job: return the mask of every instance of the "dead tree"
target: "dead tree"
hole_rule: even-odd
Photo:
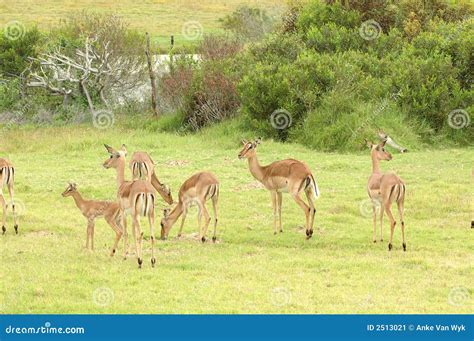
[[[157,107],[157,98],[156,81],[156,77],[153,68],[153,64],[152,57],[150,49],[150,37],[148,31],[146,34],[146,48],[145,53],[146,55],[149,74],[151,85],[151,96],[152,108],[155,115],[155,116],[159,117],[159,115]]]

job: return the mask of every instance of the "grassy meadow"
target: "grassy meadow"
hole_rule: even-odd
[[[130,0],[103,0],[99,1],[91,0],[64,0],[60,1],[50,0],[39,1],[31,0],[20,0],[18,1],[4,1],[0,3],[0,28],[12,21],[18,21],[27,27],[34,25],[38,26],[41,30],[48,30],[56,26],[72,13],[93,9],[94,12],[105,14],[115,13],[121,15],[126,21],[130,23],[130,27],[141,32],[150,32],[154,38],[167,47],[169,43],[169,36],[174,35],[177,46],[193,44],[182,33],[187,23],[199,22],[202,28],[202,33],[214,33],[221,30],[218,19],[232,12],[241,5],[247,5],[266,9],[271,14],[281,13],[287,0],[204,0],[200,1],[182,0],[150,0],[137,2]],[[191,25],[189,29],[193,30],[201,30],[199,26]]]
[[[408,145],[409,153],[401,155],[394,152],[394,161],[382,163],[383,170],[393,170],[405,180],[407,187],[405,220],[408,250],[403,253],[400,229],[396,228],[393,251],[388,253],[389,223],[385,218],[383,243],[372,244],[372,221],[367,208],[366,182],[371,165],[368,151],[360,154],[319,153],[297,145],[264,141],[258,151],[261,164],[290,157],[306,161],[315,174],[322,194],[317,203],[315,234],[311,240],[305,241],[303,212],[286,193],[283,200],[284,233],[274,236],[270,194],[253,179],[245,161],[236,158],[240,148],[239,139],[254,136],[242,136],[229,122],[189,137],[128,128],[129,124],[118,122],[112,129],[99,130],[89,125],[1,130],[0,157],[8,157],[16,165],[16,199],[21,213],[18,236],[14,234],[12,219],[9,215],[7,234],[0,236],[0,313],[7,313],[387,313],[473,313],[472,291],[474,238],[470,226],[473,211],[472,174],[473,149],[429,150]],[[95,252],[85,250],[86,222],[70,198],[60,197],[68,181],[75,181],[84,198],[115,199],[115,170],[105,170],[100,164],[108,157],[102,143],[117,146],[125,142],[130,153],[136,150],[147,150],[155,160],[159,178],[171,186],[175,196],[182,182],[198,170],[213,171],[221,181],[220,212],[217,244],[197,242],[196,208],[189,214],[181,241],[175,238],[179,225],[172,227],[169,240],[157,242],[157,268],[150,266],[149,230],[144,220],[144,268],[138,271],[135,256],[122,260],[123,242],[115,259],[108,256],[114,235],[103,219],[96,222]],[[160,217],[165,203],[160,199],[155,207]],[[159,237],[159,217],[155,233]]]

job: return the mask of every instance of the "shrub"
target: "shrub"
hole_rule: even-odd
[[[228,30],[234,34],[239,40],[250,41],[256,41],[262,38],[273,29],[273,21],[266,11],[258,8],[254,8],[246,6],[241,6],[232,13],[219,20],[224,29]]]

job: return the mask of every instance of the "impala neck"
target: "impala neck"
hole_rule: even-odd
[[[380,160],[376,157],[375,153],[373,153],[371,154],[372,162],[372,173],[379,173],[381,172],[380,167]]]
[[[262,181],[264,177],[263,167],[261,167],[257,158],[257,156],[253,156],[248,158],[249,169],[254,178],[262,182]]]
[[[121,185],[125,182],[125,159],[124,157],[120,157],[118,161],[118,165],[116,169],[117,171],[117,185],[120,189]]]
[[[178,202],[178,203],[169,214],[167,219],[169,222],[169,230],[172,227],[181,215],[183,211],[183,206],[182,202]]]
[[[73,192],[71,195],[73,198],[77,207],[82,211],[85,202],[84,200],[80,194],[80,193],[76,191],[77,192]]]

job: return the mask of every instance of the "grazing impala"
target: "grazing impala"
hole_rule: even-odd
[[[8,206],[3,194],[3,188],[6,184],[9,193],[13,216],[14,222],[14,228],[17,235],[18,233],[18,228],[17,219],[14,201],[14,166],[9,160],[0,158],[0,203],[2,206],[3,211],[2,230],[2,234],[6,234],[6,230],[7,208]]]
[[[170,188],[166,185],[160,182],[156,175],[155,170],[155,164],[147,152],[134,152],[130,161],[129,166],[132,172],[133,180],[146,180],[151,183],[161,196],[168,204],[172,204],[173,201]]]
[[[206,234],[211,219],[208,211],[205,205],[207,200],[211,199],[214,213],[214,228],[212,240],[216,242],[216,233],[218,217],[218,210],[217,208],[219,192],[219,183],[217,179],[212,173],[206,172],[202,172],[194,175],[183,183],[179,192],[179,201],[172,211],[164,210],[164,217],[161,222],[161,238],[166,239],[172,227],[181,215],[183,215],[179,232],[177,237],[180,237],[182,232],[188,209],[195,204],[198,206],[199,213],[198,214],[199,237],[202,242],[206,242]],[[201,221],[204,214],[204,226],[201,230]]]
[[[271,192],[274,218],[274,234],[277,234],[277,210],[279,218],[279,231],[283,233],[282,226],[281,212],[282,202],[282,192],[289,192],[298,205],[303,209],[306,216],[306,235],[308,240],[312,237],[314,220],[316,212],[313,199],[317,199],[320,195],[318,186],[310,170],[307,165],[297,160],[290,159],[274,162],[266,166],[261,166],[257,158],[256,151],[257,146],[262,142],[260,138],[253,142],[242,141],[244,146],[238,156],[241,159],[247,158],[249,167],[251,174]],[[303,191],[306,195],[309,205],[304,202],[300,196]]]
[[[380,161],[383,160],[391,161],[392,155],[385,150],[386,139],[377,145],[367,141],[366,142],[371,151],[372,165],[372,173],[369,178],[367,188],[369,196],[373,204],[373,242],[376,243],[376,208],[380,204],[380,241],[383,241],[383,216],[385,211],[390,219],[391,233],[388,247],[390,252],[392,248],[393,235],[396,223],[391,210],[391,206],[393,202],[397,203],[400,218],[402,235],[402,241],[403,250],[406,251],[405,233],[404,235],[405,228],[403,216],[404,211],[405,185],[401,178],[392,173],[383,174],[380,169]]]
[[[154,268],[156,261],[154,253],[154,245],[155,241],[154,228],[154,205],[156,193],[152,185],[146,181],[142,180],[129,181],[125,181],[124,176],[126,161],[125,157],[127,153],[125,146],[123,144],[121,149],[117,150],[107,145],[104,145],[111,156],[102,164],[106,169],[115,168],[117,172],[117,183],[118,191],[117,195],[122,216],[122,224],[124,237],[125,253],[125,259],[128,251],[128,244],[127,223],[126,219],[128,214],[132,215],[133,226],[132,230],[135,241],[136,248],[136,252],[139,268],[142,266],[142,242],[143,236],[140,225],[140,216],[144,216],[148,217],[150,229],[151,249],[152,254],[151,263]]]
[[[87,231],[86,248],[88,249],[90,243],[90,249],[94,250],[94,237],[95,219],[103,216],[107,223],[109,224],[116,234],[115,242],[112,248],[110,256],[114,256],[120,239],[122,235],[122,230],[118,223],[121,219],[120,208],[118,203],[109,201],[84,200],[77,189],[77,185],[70,182],[68,186],[62,194],[63,197],[67,197],[71,196],[74,200],[76,205],[88,222]]]

